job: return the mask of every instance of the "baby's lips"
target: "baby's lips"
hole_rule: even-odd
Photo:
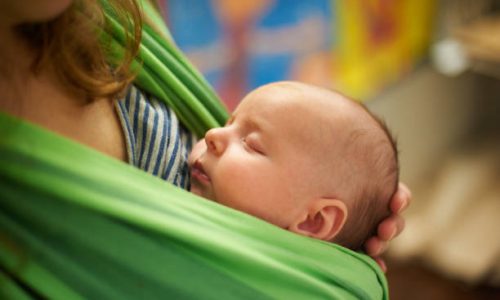
[[[203,166],[199,160],[196,160],[192,167],[191,172],[191,177],[202,183],[209,183],[210,181],[210,179],[206,173],[203,167]]]

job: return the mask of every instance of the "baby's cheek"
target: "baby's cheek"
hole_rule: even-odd
[[[252,179],[251,169],[242,162],[235,162],[233,163],[229,163],[219,169],[218,183],[223,185],[227,189],[233,187],[242,188],[248,184],[248,181]]]
[[[233,202],[242,197],[242,195],[246,195],[251,187],[254,187],[255,177],[254,173],[258,172],[257,170],[253,170],[248,166],[241,162],[236,162],[224,166],[220,165],[218,171],[216,182],[213,182],[216,195],[219,201]],[[224,200],[220,198],[224,196]]]

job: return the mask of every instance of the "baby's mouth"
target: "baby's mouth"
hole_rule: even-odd
[[[202,165],[199,160],[196,160],[192,167],[191,172],[191,178],[197,181],[202,184],[209,184],[211,180],[210,179],[206,173]]]

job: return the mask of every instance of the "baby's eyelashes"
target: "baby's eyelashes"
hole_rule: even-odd
[[[257,142],[256,138],[247,136],[248,137],[244,137],[241,139],[243,144],[244,144],[244,147],[251,151],[259,154],[264,155],[264,152],[262,147],[258,141]]]

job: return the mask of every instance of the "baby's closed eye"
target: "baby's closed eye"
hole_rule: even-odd
[[[255,152],[259,154],[265,154],[264,151],[263,147],[260,141],[256,136],[251,134],[241,139],[245,147],[249,150],[253,152]]]

